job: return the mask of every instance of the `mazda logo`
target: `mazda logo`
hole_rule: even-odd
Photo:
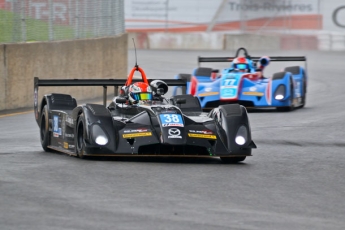
[[[181,132],[179,129],[175,128],[171,128],[168,130],[168,134],[172,136],[174,135],[178,136],[182,133]]]

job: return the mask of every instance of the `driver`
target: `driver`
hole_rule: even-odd
[[[129,104],[135,105],[136,104],[143,104],[147,102],[152,100],[153,96],[152,95],[152,90],[149,84],[142,82],[138,82],[131,84],[128,88],[128,96]]]
[[[238,71],[241,72],[246,73],[251,72],[251,67],[250,62],[252,62],[248,59],[244,57],[237,57],[232,61],[232,65],[231,65],[233,69]]]

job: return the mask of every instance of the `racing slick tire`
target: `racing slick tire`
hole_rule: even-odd
[[[49,142],[49,121],[48,108],[46,104],[41,111],[40,124],[40,140],[42,147],[44,150],[44,151],[48,152],[51,150],[48,148]]]
[[[300,104],[299,108],[303,108],[305,106],[306,102],[306,91],[307,93],[306,89],[307,91],[305,76],[303,78],[303,92],[304,90],[303,95],[301,98],[301,106]]]
[[[221,161],[226,164],[233,164],[244,161],[246,158],[246,156],[242,156],[244,157],[220,157]]]
[[[78,117],[76,129],[75,140],[75,145],[76,153],[79,158],[86,158],[85,155],[85,125],[86,125],[85,121],[85,117],[83,113],[78,116]]]

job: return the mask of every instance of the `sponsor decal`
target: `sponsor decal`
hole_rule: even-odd
[[[124,130],[124,133],[131,133],[144,132],[148,132],[148,129],[130,129],[128,130]]]
[[[75,148],[75,145],[69,145],[67,146],[71,149]]]
[[[249,91],[253,92],[257,90],[257,88],[255,87],[251,87],[250,86]]]
[[[183,124],[173,123],[165,123],[167,124],[162,124],[162,127],[167,127],[172,126],[181,127],[185,126]]]
[[[74,123],[73,118],[69,117],[66,118],[66,123],[70,124],[71,125],[75,124]]]
[[[244,92],[241,94],[245,95],[256,96],[262,96],[265,94],[261,92]]]
[[[130,138],[141,137],[145,137],[152,136],[152,132],[139,132],[135,133],[130,133],[121,135],[124,137],[122,138],[128,138],[126,139]]]
[[[182,121],[182,116],[179,114],[161,114],[159,115],[162,126],[162,127],[175,126],[180,127],[184,127],[183,120]]]
[[[74,134],[66,133],[65,136],[67,138],[74,138]]]
[[[64,148],[67,149],[68,149],[69,146],[67,142],[64,142],[63,145]]]
[[[200,97],[207,96],[217,95],[220,93],[218,92],[209,92],[205,93],[201,93],[197,95],[200,96],[202,96]]]
[[[190,137],[197,138],[214,139],[218,139],[216,137],[216,135],[206,134],[190,133],[188,133],[189,138]]]
[[[189,130],[190,133],[194,133],[207,134],[213,134],[213,132],[209,130]]]
[[[169,136],[167,137],[170,138],[180,138],[180,139],[182,138],[181,133],[181,131],[177,128],[170,128],[168,131]]]
[[[53,118],[53,136],[55,137],[59,137],[61,134],[61,128],[59,128],[59,117],[56,115],[54,115]]]

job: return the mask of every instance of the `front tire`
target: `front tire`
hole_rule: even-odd
[[[48,152],[51,150],[48,148],[49,142],[49,121],[48,108],[46,104],[41,111],[40,124],[40,140],[42,147],[44,150],[44,151]]]
[[[236,163],[244,161],[246,158],[246,156],[242,156],[244,157],[220,157],[220,158],[224,164],[236,164]]]
[[[84,114],[80,114],[78,118],[78,120],[76,128],[76,136],[75,134],[76,140],[76,145],[75,143],[76,149],[76,153],[79,158],[85,158],[85,120]]]

